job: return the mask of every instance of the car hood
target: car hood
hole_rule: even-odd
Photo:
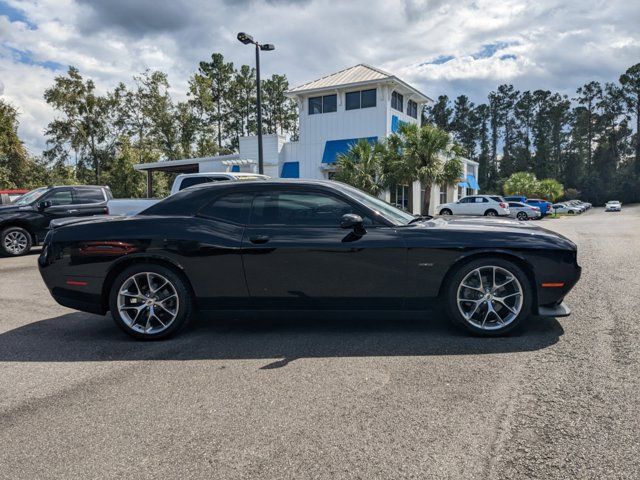
[[[7,204],[9,205],[0,205],[0,215],[11,213],[13,213],[19,211],[19,206],[15,205]]]
[[[548,240],[561,246],[571,249],[576,249],[575,244],[569,239],[560,234],[535,225],[530,222],[526,222],[505,218],[494,218],[471,216],[459,216],[455,217],[441,217],[421,222],[417,222],[408,226],[410,230],[417,232],[422,231],[426,232],[436,230],[464,233],[470,236],[481,235],[486,239],[491,238],[513,244],[526,243],[524,239],[535,237]]]

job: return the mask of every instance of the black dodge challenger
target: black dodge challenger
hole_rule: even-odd
[[[566,316],[570,312],[562,300],[580,277],[575,244],[563,236],[523,222],[499,219],[415,217],[353,187],[335,181],[223,182],[185,189],[133,217],[106,217],[55,222],[45,240],[39,264],[41,274],[55,300],[66,307],[102,314],[109,310],[117,325],[130,335],[142,339],[160,339],[176,333],[188,323],[195,310],[354,310],[421,310],[435,300],[445,305],[452,320],[474,333],[497,336],[514,328],[531,315]]]

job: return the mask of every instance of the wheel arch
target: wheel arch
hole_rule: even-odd
[[[169,269],[179,276],[185,283],[191,294],[193,299],[197,304],[197,299],[192,285],[182,266],[174,260],[163,256],[155,255],[139,255],[137,256],[128,256],[122,258],[109,268],[103,284],[101,294],[101,306],[104,312],[109,311],[109,294],[114,282],[118,275],[131,266],[138,264],[156,264]]]
[[[37,237],[35,233],[29,224],[29,223],[19,219],[10,219],[0,224],[0,233],[7,228],[14,227],[18,227],[22,228],[28,232],[31,238],[32,244],[34,246],[38,244]]]
[[[444,294],[449,283],[454,274],[462,267],[469,262],[483,258],[499,258],[514,263],[523,270],[528,280],[533,294],[532,305],[532,309],[536,309],[538,304],[537,297],[537,291],[533,266],[523,257],[513,252],[506,250],[498,250],[496,251],[480,251],[472,252],[457,259],[449,268],[441,282],[438,294],[441,298]]]

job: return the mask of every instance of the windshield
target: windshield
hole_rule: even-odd
[[[45,186],[40,188],[36,189],[26,193],[15,200],[12,204],[19,205],[26,205],[31,203],[35,201],[43,195],[48,189]]]
[[[348,185],[344,184],[340,184],[341,188],[348,191],[349,194],[370,208],[396,224],[401,225],[406,225],[416,218],[416,217],[409,213],[399,209],[380,199]]]

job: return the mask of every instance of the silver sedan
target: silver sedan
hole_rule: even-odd
[[[515,218],[519,220],[538,219],[541,217],[541,212],[539,208],[535,206],[530,205],[520,202],[508,202],[510,212],[509,216]]]

